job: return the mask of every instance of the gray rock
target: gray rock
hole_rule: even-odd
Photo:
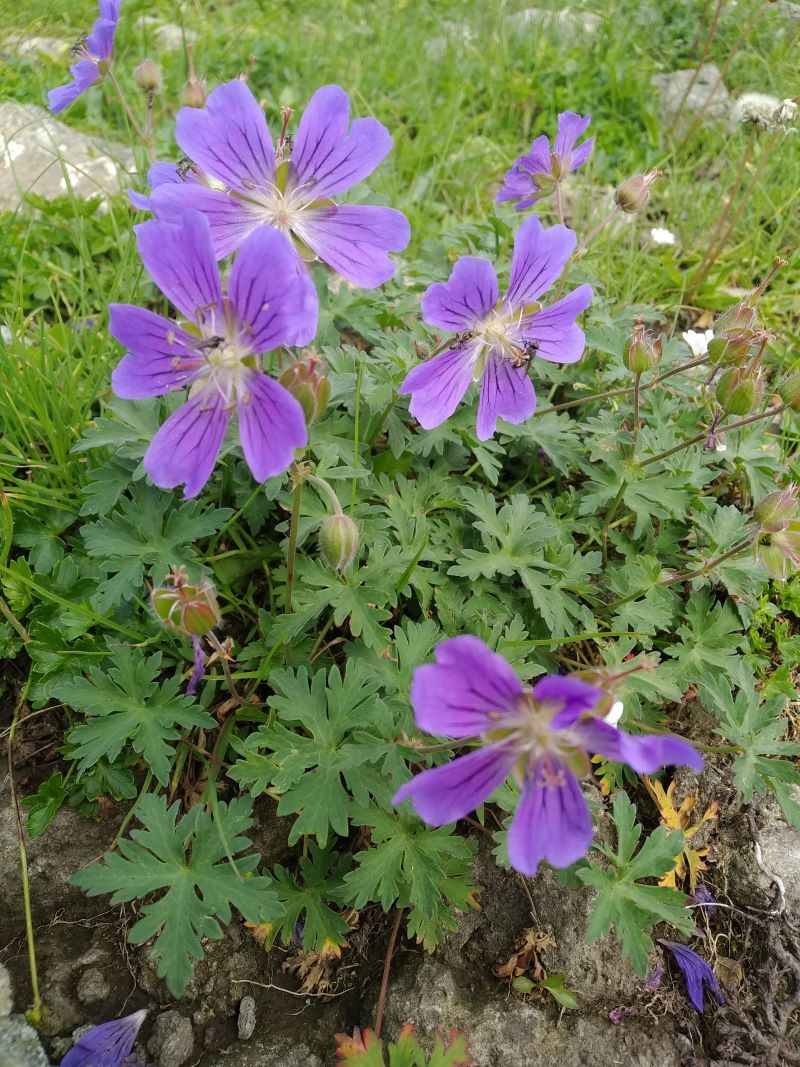
[[[10,976],[7,969],[0,963],[0,1019],[5,1019],[11,1014],[13,1006],[12,989]]]
[[[448,48],[467,48],[473,44],[476,38],[475,32],[468,23],[443,20],[441,24],[442,34],[432,38],[425,42],[424,49],[428,57],[432,59],[439,59],[446,54]]]
[[[30,60],[40,56],[56,60],[64,58],[70,50],[71,42],[59,38],[43,36],[28,36],[21,34],[17,34],[6,39],[2,47],[3,56],[15,57]]]
[[[159,48],[163,51],[178,51],[184,47],[184,41],[191,43],[196,39],[196,32],[173,23],[165,22],[156,17],[144,14],[138,20],[139,28],[152,33]]]
[[[105,198],[118,192],[129,184],[135,167],[133,154],[129,149],[77,131],[53,118],[47,111],[34,105],[5,102],[0,107],[0,210],[15,210],[20,206],[23,193],[33,192],[47,199],[53,199],[70,193],[80,199]]]
[[[254,997],[248,995],[243,997],[239,1005],[238,1022],[238,1036],[240,1040],[249,1040],[252,1036],[254,1032],[256,1024],[256,1009]]]
[[[95,967],[90,967],[83,972],[77,984],[77,997],[82,1003],[87,1005],[105,1001],[108,997],[111,990],[110,983],[102,971]]]
[[[762,809],[763,828],[759,831],[763,864],[768,870],[782,881],[785,891],[787,908],[800,915],[800,831],[787,823],[777,803],[770,800]],[[792,797],[796,802],[800,802],[800,788],[794,788]],[[768,885],[768,879],[762,874],[764,885]],[[774,885],[769,888],[774,892]]]
[[[191,1057],[194,1047],[194,1037],[190,1020],[175,1010],[170,1010],[159,1015],[155,1022],[152,1034],[147,1046],[148,1050],[156,1059],[158,1067],[180,1067]]]
[[[569,6],[565,6],[556,11],[537,8],[527,8],[508,16],[506,20],[506,25],[509,31],[515,34],[538,32],[552,28],[567,35],[580,34],[586,36],[594,36],[601,24],[601,17],[593,13],[574,9]]]
[[[662,118],[665,125],[672,126],[680,109],[675,130],[679,135],[686,132],[696,120],[698,113],[702,113],[702,122],[707,125],[727,122],[731,106],[729,94],[722,80],[719,69],[713,64],[705,64],[697,70],[687,69],[653,76],[652,81],[659,93]]]
[[[796,3],[791,0],[779,0],[771,6],[777,11],[787,19],[791,21],[800,22],[800,4]]]
[[[258,1039],[244,1047],[238,1045],[221,1053],[214,1055],[206,1062],[208,1067],[323,1067],[323,1061],[304,1044],[289,1043],[285,1040],[278,1042],[268,1039]]]
[[[0,1067],[50,1067],[49,1061],[42,1048],[37,1034],[22,1015],[11,1015],[13,1003],[11,979],[6,968],[0,963]]]

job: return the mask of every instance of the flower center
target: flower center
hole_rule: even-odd
[[[479,343],[479,356],[483,356],[489,351],[493,351],[498,356],[512,362],[515,367],[521,367],[528,364],[535,352],[535,342],[526,342],[520,333],[520,315],[507,305],[496,308],[476,324],[473,335]],[[480,369],[482,373],[482,360],[479,359]]]
[[[282,190],[275,185],[254,189],[251,197],[246,200],[247,205],[258,218],[288,235],[299,226],[306,203],[306,198],[293,189]]]
[[[552,721],[564,706],[558,702],[544,703],[536,701],[531,692],[526,692],[517,701],[515,714],[498,718],[499,730],[488,735],[487,740],[504,742],[512,746],[519,755],[518,770],[522,777],[538,768],[550,768],[552,783],[549,778],[541,784],[562,784],[557,764],[566,763],[572,772],[581,777],[588,773],[589,765],[579,740],[569,728],[553,728]]]
[[[197,348],[205,360],[205,366],[201,369],[192,388],[197,391],[211,387],[222,397],[226,407],[234,406],[237,401],[246,401],[248,394],[246,383],[254,368],[252,354],[249,349],[237,342],[224,337],[210,336],[200,343]]]

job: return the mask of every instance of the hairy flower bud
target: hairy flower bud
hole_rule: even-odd
[[[739,416],[749,415],[761,400],[763,389],[763,382],[761,377],[758,373],[754,373],[748,368],[732,367],[722,373],[718,381],[716,389],[716,398],[721,407],[726,413]]]
[[[197,108],[201,108],[205,105],[207,94],[204,82],[191,76],[184,85],[180,97],[180,102],[182,106]]]
[[[662,343],[660,339],[654,339],[652,335],[645,327],[643,322],[637,321],[634,325],[632,334],[626,344],[623,355],[625,366],[634,374],[641,374],[655,367],[661,359],[662,349]]]
[[[323,361],[317,355],[308,355],[303,359],[294,362],[287,367],[280,376],[279,381],[299,402],[303,409],[307,423],[313,423],[323,415],[330,397],[330,384],[326,375]]]
[[[793,411],[800,411],[800,370],[789,375],[778,387],[778,393],[783,402]]]
[[[658,177],[662,176],[662,172],[655,168],[645,174],[639,174],[625,180],[617,189],[615,195],[615,202],[620,209],[627,213],[638,213],[645,205],[649,197],[649,187]]]
[[[355,558],[359,543],[359,530],[355,523],[347,515],[340,513],[326,518],[322,524],[319,535],[319,544],[321,553],[327,562],[338,571],[344,571],[349,567]]]
[[[159,90],[161,86],[161,73],[160,68],[152,59],[146,58],[136,66],[134,76],[137,84],[144,92],[153,92]]]
[[[202,636],[220,623],[221,615],[213,587],[207,579],[203,578],[196,582],[189,582],[184,568],[178,566],[166,577],[164,585],[154,588],[151,594],[151,604],[156,615],[164,625],[185,635]]]
[[[771,493],[759,501],[753,508],[753,517],[759,525],[762,531],[769,533],[779,533],[787,529],[791,520],[796,516],[798,508],[798,487],[794,482],[785,488]]]

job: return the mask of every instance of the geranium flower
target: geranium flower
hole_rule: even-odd
[[[147,176],[152,191],[164,184],[180,185],[185,183],[194,184],[199,184],[206,188],[225,191],[225,185],[203,174],[191,161],[185,160],[181,163],[161,162],[156,162],[149,168]],[[128,196],[134,206],[140,210],[154,212],[152,197],[138,192],[132,189],[127,189]]]
[[[683,973],[690,1001],[695,1009],[700,1013],[704,1013],[704,986],[708,987],[710,993],[719,1005],[725,1002],[717,980],[708,962],[693,950],[683,944],[666,940],[659,939],[659,943],[670,950],[676,962]]]
[[[147,1010],[141,1010],[127,1016],[98,1025],[81,1036],[73,1047],[61,1061],[61,1067],[120,1067],[130,1054],[139,1031],[147,1014]]]
[[[176,141],[204,175],[224,185],[224,189],[205,188],[198,182],[164,183],[153,190],[152,207],[159,218],[173,220],[188,209],[200,210],[208,217],[216,256],[220,259],[238,248],[249,234],[269,224],[292,238],[303,259],[318,257],[350,282],[368,288],[377,287],[393,275],[395,267],[387,252],[404,250],[410,237],[409,223],[400,211],[383,206],[336,204],[333,199],[367,177],[391,150],[392,139],[385,127],[373,117],[349,121],[349,98],[344,90],[332,84],[316,91],[302,117],[287,160],[288,141],[281,140],[278,153],[273,146],[264,113],[246,83],[236,79],[213,90],[204,108],[182,107],[176,119]]]
[[[484,747],[416,775],[395,794],[394,805],[409,798],[421,819],[436,827],[462,818],[482,803],[512,773],[523,791],[508,834],[508,857],[513,868],[532,877],[543,859],[556,867],[567,867],[586,854],[592,839],[592,819],[578,780],[590,775],[590,752],[628,765],[638,773],[648,774],[665,765],[685,764],[701,770],[703,759],[691,745],[675,736],[632,736],[599,718],[607,704],[607,693],[574,676],[548,676],[539,680],[532,689],[525,689],[508,663],[474,636],[460,636],[437,645],[435,662],[414,671],[411,693],[416,722],[422,730],[459,739],[480,736]]]
[[[585,283],[544,309],[538,299],[561,274],[576,245],[575,233],[560,224],[545,230],[535,217],[520,226],[515,242],[508,292],[498,301],[498,281],[490,261],[466,255],[457,261],[447,282],[430,285],[422,299],[423,318],[431,325],[456,332],[445,351],[410,371],[399,392],[412,395],[409,411],[425,429],[434,428],[451,416],[472,382],[481,383],[476,434],[481,441],[493,436],[498,416],[517,425],[534,413],[537,396],[528,375],[528,365],[534,356],[556,363],[575,363],[582,355],[586,338],[574,320],[590,303],[593,289]]]
[[[75,45],[71,53],[78,61],[69,67],[73,78],[71,82],[48,91],[48,100],[50,109],[55,115],[61,112],[107,72],[112,58],[115,32],[117,27],[122,0],[98,0],[99,12],[100,17],[95,21],[92,31]]]
[[[110,333],[129,350],[111,376],[114,393],[126,399],[140,399],[189,388],[189,399],[159,428],[144,457],[145,469],[155,484],[168,489],[185,483],[184,499],[197,495],[210,477],[230,419],[235,409],[244,456],[257,482],[284,471],[293,460],[294,450],[308,442],[302,406],[284,387],[261,371],[261,354],[281,345],[307,343],[316,330],[316,295],[307,273],[301,269],[285,236],[266,226],[250,236],[234,262],[224,297],[206,218],[196,212],[187,212],[178,226],[154,220],[135,227],[140,254],[153,280],[188,322],[175,323],[140,307],[110,304]]]
[[[591,121],[591,115],[584,116],[568,111],[559,114],[556,137],[552,149],[548,137],[543,135],[535,139],[528,154],[521,156],[505,174],[503,185],[496,195],[496,203],[518,200],[514,206],[516,210],[523,210],[533,205],[540,198],[548,195],[571,173],[586,163],[595,145],[593,137],[576,146],[577,140],[587,129]]]

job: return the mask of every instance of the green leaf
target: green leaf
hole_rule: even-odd
[[[285,911],[284,917],[275,928],[275,936],[280,936],[285,945],[293,944],[298,923],[302,924],[302,943],[304,950],[321,952],[327,944],[339,946],[344,944],[350,928],[340,913],[329,906],[329,902],[342,903],[344,897],[342,877],[350,862],[348,856],[338,857],[331,847],[323,849],[310,841],[308,856],[299,860],[299,878],[295,879],[285,867],[277,864],[273,869],[274,889]]]
[[[157,900],[142,904],[139,919],[129,932],[129,940],[136,945],[156,937],[151,954],[158,963],[158,972],[175,996],[181,996],[192,974],[193,962],[203,957],[201,938],[217,939],[223,935],[219,923],[230,923],[234,907],[251,923],[275,922],[284,912],[269,878],[254,874],[259,858],[258,854],[240,855],[251,843],[243,834],[251,825],[252,802],[245,797],[217,804],[218,823],[198,804],[178,820],[180,801],[168,807],[164,798],[147,793],[138,805],[137,818],[143,827],[119,842],[119,852],[111,852],[73,877],[74,883],[92,896],[110,893],[112,905],[159,894]]]
[[[692,684],[714,688],[721,672],[730,678],[735,677],[740,661],[738,654],[743,642],[740,622],[735,612],[727,603],[714,605],[712,595],[704,590],[694,594],[688,601],[686,609],[686,623],[678,628],[677,634],[681,639],[680,643],[671,644],[664,650],[665,654],[675,659],[675,669],[685,688]]]
[[[576,994],[565,985],[565,976],[560,974],[553,974],[542,980],[537,983],[538,987],[546,989],[561,1006],[573,1010],[578,1008],[578,1000]]]
[[[27,824],[28,833],[33,838],[43,833],[56,814],[66,798],[63,774],[57,773],[41,783],[36,793],[23,799],[22,804],[28,809]]]

